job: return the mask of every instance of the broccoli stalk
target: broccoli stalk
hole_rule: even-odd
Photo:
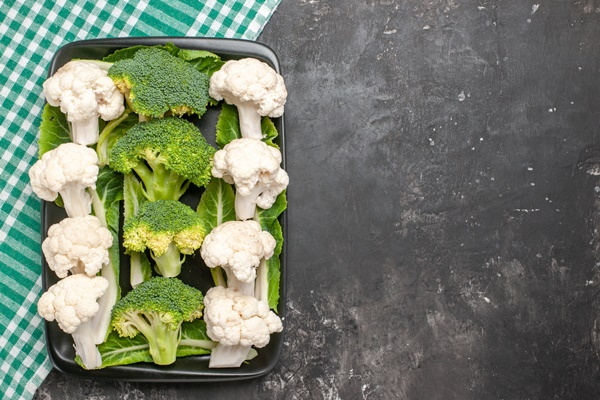
[[[147,163],[138,163],[133,169],[144,184],[143,192],[147,199],[179,199],[185,193],[189,186],[190,181],[185,178],[174,171],[167,169],[163,163],[160,152],[147,149],[144,157]]]
[[[181,267],[187,254],[191,254],[200,247],[206,234],[201,218],[195,211],[185,204],[175,200],[160,200],[156,201],[143,203],[136,215],[127,219],[123,228],[123,246],[130,251],[142,252],[149,248],[151,256],[156,263],[156,271],[165,277],[176,277],[181,271]]]
[[[133,338],[139,334],[143,335],[148,343],[150,355],[155,363],[159,365],[169,365],[175,361],[181,338],[181,326],[184,321],[192,321],[202,316],[203,298],[201,291],[185,284],[177,278],[154,277],[138,286],[117,302],[113,310],[112,325],[121,337]]]
[[[154,362],[159,365],[169,365],[175,361],[177,349],[181,338],[181,329],[173,329],[170,320],[170,316],[165,316],[165,314],[160,312],[152,312],[148,311],[141,314],[137,310],[133,310],[123,314],[122,318],[127,318],[129,323],[137,329],[146,339],[149,345],[149,351]]]
[[[187,189],[190,183],[200,186],[206,186],[211,179],[212,159],[215,150],[206,140],[195,125],[188,121],[174,117],[170,117],[136,124],[123,136],[116,141],[109,156],[110,167],[125,174],[135,174],[141,181],[143,194],[149,201],[164,200],[178,200]]]
[[[179,275],[182,266],[185,260],[185,255],[183,255],[177,245],[173,242],[171,242],[168,247],[165,253],[161,255],[157,255],[151,250],[152,257],[156,263],[156,267],[160,272],[162,276],[170,277],[174,277]]]

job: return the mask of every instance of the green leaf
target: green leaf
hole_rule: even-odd
[[[203,50],[194,50],[182,49],[178,52],[177,56],[188,62],[201,72],[206,74],[210,77],[215,72],[219,70],[225,62],[217,55],[213,53]]]
[[[241,134],[239,126],[239,115],[236,106],[223,102],[221,111],[219,115],[216,127],[216,142],[220,149],[233,140],[241,138]],[[278,136],[278,132],[272,120],[268,117],[263,117],[261,120],[261,128],[263,135],[263,141],[268,145],[278,148],[280,147],[273,140]]]
[[[103,360],[100,369],[113,366],[133,364],[140,362],[153,362],[152,356],[150,355],[148,342],[143,335],[139,334],[132,338],[120,337],[117,332],[113,330],[109,334],[106,341],[97,347]],[[206,332],[206,324],[202,319],[197,319],[191,322],[184,322],[181,326],[181,339],[177,351],[177,357],[210,354],[211,349],[215,347],[217,343],[212,341],[208,336]],[[81,360],[79,356],[74,359],[78,365],[82,366]]]
[[[241,137],[239,126],[239,118],[237,110],[237,107],[223,102],[216,126],[216,143],[221,149],[231,141]]]
[[[213,178],[202,195],[197,208],[197,212],[201,218],[203,226],[208,234],[217,226],[224,222],[231,221],[236,219],[235,210],[235,195],[232,186],[228,184],[223,180],[218,178]],[[215,285],[224,285],[225,279],[221,267],[211,268],[211,273]]]
[[[279,149],[279,146],[272,141],[278,136],[278,132],[272,120],[268,117],[263,117],[261,121],[261,129],[264,137],[263,141],[268,145]]]
[[[127,108],[124,113],[118,118],[107,123],[100,133],[98,142],[96,145],[96,151],[98,155],[99,162],[99,166],[103,166],[108,164],[109,159],[108,155],[118,139],[125,135],[129,129],[139,122],[139,116]]]
[[[261,208],[257,207],[257,219],[263,228],[263,230],[269,230],[269,226],[280,216],[287,207],[287,203],[286,190],[278,195],[276,199],[271,208],[265,210]]]
[[[61,144],[71,142],[69,124],[66,118],[66,115],[61,112],[59,107],[54,107],[47,104],[44,107],[42,114],[42,121],[40,126],[39,151],[39,158],[48,151],[52,150]]]
[[[132,58],[137,51],[151,46],[138,45],[127,48],[117,50],[111,54],[103,58],[102,61],[109,62],[113,63],[121,60],[128,59]]]
[[[126,220],[137,213],[142,204],[148,200],[144,196],[141,182],[136,178],[134,174],[124,174],[124,185],[123,189],[124,195],[124,219]],[[138,284],[147,280],[152,276],[152,267],[147,255],[143,252],[135,252],[126,250],[126,252],[130,257],[130,282],[133,287],[137,286]]]
[[[206,332],[206,325],[204,321],[200,319],[197,319],[191,322],[186,322],[182,323],[182,331],[181,340],[177,350],[177,357],[181,357],[195,355],[210,354],[211,349],[215,347],[217,343],[212,341],[208,336]]]
[[[120,337],[116,331],[111,331],[108,336],[106,341],[98,346],[102,359],[102,365],[99,367],[100,369],[113,366],[126,365],[141,362],[153,362],[152,358],[149,352],[149,346],[143,335],[138,335],[133,338]],[[78,365],[82,366],[80,357],[78,356],[74,359]]]
[[[120,201],[123,200],[123,175],[107,167],[103,167],[99,171],[95,190],[90,190],[92,198],[93,213],[100,219],[103,226],[107,227],[113,235],[113,245],[109,251],[109,255],[112,263],[118,273],[119,263],[119,230],[120,208]],[[117,272],[117,280],[118,282],[118,274]]]
[[[203,221],[203,225],[207,234],[213,229],[224,222],[231,221],[236,219],[235,212],[235,195],[232,186],[228,184],[223,180],[218,178],[212,178],[209,184],[201,197],[197,208],[197,212]]]
[[[283,235],[281,226],[278,220],[275,220],[273,224],[271,224],[269,231],[272,234],[276,241],[276,245],[273,256],[270,259],[266,260],[267,267],[268,295],[268,303],[270,308],[276,311],[280,296],[280,286],[281,274],[280,255],[282,250],[283,240]]]
[[[267,301],[270,308],[276,310],[280,296],[280,282],[281,278],[280,263],[280,256],[283,244],[283,232],[278,218],[287,207],[286,190],[279,194],[271,209],[264,210],[257,207],[256,220],[260,223],[263,230],[269,232],[276,239],[276,245],[273,256],[259,267],[257,280],[261,280],[256,284],[262,287],[266,284]]]
[[[120,216],[120,202],[123,198],[123,175],[107,167],[104,167],[99,170],[95,191],[90,189],[93,213],[107,229],[111,232],[113,239],[113,244],[109,250],[109,263],[102,268],[101,275],[109,281],[109,288],[105,294],[99,301],[100,309],[92,321],[94,329],[99,332],[101,330],[108,334],[110,327],[111,310],[116,301],[120,298],[121,292],[119,284],[120,268],[120,252],[119,248],[120,226],[119,222]]]
[[[124,174],[123,190],[124,200],[124,217],[126,221],[130,217],[135,215],[143,203],[147,201],[143,191],[142,183],[137,179],[133,173]]]
[[[95,205],[94,210],[96,214],[103,209],[107,227],[117,233],[119,229],[120,206],[119,202],[123,199],[124,194],[123,190],[124,180],[123,175],[107,167],[99,168],[99,171],[96,183],[96,191],[100,204]]]
[[[177,56],[180,51],[180,49],[172,43],[171,42],[167,42],[164,46],[158,45],[154,47],[156,47],[164,49],[172,55]]]
[[[160,48],[169,52],[170,54],[175,55],[180,51],[173,43],[167,43],[164,45],[149,46],[143,45],[138,45],[130,47],[117,50],[109,55],[103,58],[102,61],[112,63],[126,59],[129,59],[133,57],[137,51],[141,50],[141,49],[153,47]]]

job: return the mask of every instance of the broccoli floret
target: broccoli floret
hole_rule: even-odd
[[[171,117],[136,124],[122,137],[115,143],[109,156],[109,165],[115,170],[122,173],[128,173],[135,172],[142,182],[144,194],[149,201],[164,200],[178,200],[188,188],[190,182],[200,187],[208,184],[211,178],[212,158],[216,150],[211,146],[193,123],[179,118]]]
[[[206,234],[201,217],[190,207],[178,201],[172,200],[160,200],[158,201],[144,203],[136,215],[127,219],[124,224],[123,231],[123,246],[130,251],[142,252],[149,248],[151,257],[155,260],[157,272],[166,277],[176,277],[181,271],[181,267],[187,254],[191,254],[201,246]]]
[[[209,82],[209,76],[199,71],[189,63],[160,48],[146,48],[137,51],[132,58],[115,62],[108,70],[108,75],[123,94],[127,102],[136,113],[153,118],[161,118],[169,111],[174,115],[194,114],[201,115],[206,112],[206,107],[210,99],[208,94]]]
[[[177,278],[154,277],[138,286],[117,302],[112,310],[112,325],[121,337],[133,338],[140,333],[146,338],[153,361],[160,365],[167,365],[173,363],[176,358],[177,348],[181,339],[181,326],[184,321],[191,321],[201,317],[203,308],[203,295],[199,290],[185,284]]]

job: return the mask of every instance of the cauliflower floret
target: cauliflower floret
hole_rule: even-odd
[[[83,216],[91,214],[91,197],[86,191],[87,186],[94,189],[99,169],[97,164],[98,160],[96,152],[92,149],[85,146],[72,143],[64,143],[56,148],[43,154],[42,158],[35,163],[29,170],[30,183],[34,192],[42,199],[48,201],[54,201],[60,193],[66,210],[68,217]]]
[[[66,333],[71,334],[82,324],[90,321],[92,317],[96,314],[99,308],[97,299],[102,296],[108,287],[108,280],[99,276],[90,277],[84,274],[75,274],[67,277],[59,281],[48,289],[41,297],[38,303],[38,310],[41,316],[49,321],[57,321],[61,329]]]
[[[211,76],[209,92],[210,96],[217,100],[225,100],[228,104],[235,105],[238,110],[242,137],[251,137],[261,139],[263,136],[261,128],[261,116],[280,117],[283,113],[287,95],[283,77],[267,64],[254,58],[243,58],[245,59],[227,61],[220,69]]]
[[[95,63],[87,61],[70,61],[59,69],[55,74],[44,82],[43,90],[49,104],[53,106],[60,106],[61,111],[66,114],[67,118],[71,123],[72,137],[73,142],[85,145],[91,145],[98,141],[99,133],[98,118],[108,121],[116,118],[124,112],[124,96],[117,88],[105,70],[101,68]]]
[[[240,138],[232,141],[215,153],[212,175],[218,178],[223,178],[228,184],[235,184],[236,190],[235,208],[237,219],[244,220],[253,218],[257,206],[268,210],[273,204],[280,193],[287,188],[289,181],[288,173],[280,167],[282,159],[281,152],[276,148],[268,145],[259,139],[251,138]]]
[[[280,318],[271,310],[265,302],[231,289],[222,287],[213,287],[207,291],[204,299],[205,311],[205,319],[208,335],[211,339],[220,342],[212,352],[209,367],[215,368],[238,367],[246,358],[251,346],[262,348],[268,344],[272,333],[281,332],[283,328]]]
[[[217,226],[205,238],[201,248],[201,255],[207,266],[211,268],[220,267],[224,268],[227,274],[229,288],[240,285],[232,285],[236,280],[244,283],[253,283],[256,278],[256,269],[260,263],[261,259],[269,259],[273,254],[276,242],[273,236],[268,232],[262,230],[258,222],[251,220],[245,221],[229,221]],[[252,284],[246,294],[253,294]]]
[[[101,356],[94,343],[94,335],[91,326],[91,320],[99,310],[97,299],[103,296],[109,285],[108,279],[98,276],[90,277],[84,274],[77,274],[68,276],[49,288],[41,297],[38,303],[38,311],[41,316],[48,321],[57,321],[60,328],[66,333],[72,335],[76,352],[80,357],[85,368],[92,369],[101,366],[102,362]]]
[[[42,249],[50,269],[54,271],[59,278],[65,278],[70,270],[73,273],[84,273],[90,276],[96,275],[109,261],[109,254],[108,249],[113,245],[113,237],[110,231],[102,225],[99,219],[94,216],[89,215],[82,217],[66,218],[49,228],[47,237],[42,244]]]

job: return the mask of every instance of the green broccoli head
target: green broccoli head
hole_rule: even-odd
[[[208,92],[209,84],[209,79],[207,75],[199,71],[189,63],[160,48],[153,47],[138,50],[131,58],[117,61],[108,69],[108,75],[115,83],[119,90],[125,94],[128,105],[138,114],[154,118],[161,118],[169,111],[174,115],[194,114],[201,115],[206,112],[206,107],[210,99]]]
[[[178,200],[188,188],[190,182],[198,186],[206,186],[211,179],[212,159],[216,150],[207,141],[195,125],[187,120],[174,117],[169,117],[136,124],[122,137],[115,143],[109,156],[109,165],[115,170],[122,173],[130,173],[135,172],[143,183],[145,196],[151,201],[171,199]]]
[[[113,308],[112,315],[112,325],[121,337],[133,338],[141,333],[147,339],[151,356],[156,364],[167,365],[175,361],[177,349],[181,336],[181,324],[185,321],[190,321],[202,317],[203,303],[203,294],[197,289],[185,284],[177,278],[154,277],[138,286],[117,302]]]
[[[206,234],[201,217],[189,206],[175,200],[160,200],[153,202],[144,202],[137,214],[126,220],[123,229],[123,246],[130,251],[142,252],[149,248],[151,257],[156,261],[156,271],[165,277],[174,277],[179,275],[186,254],[191,254],[201,246]]]

